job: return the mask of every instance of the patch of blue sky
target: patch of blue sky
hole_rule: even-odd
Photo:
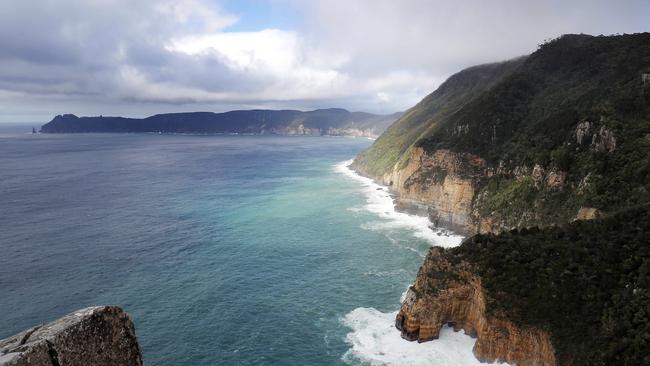
[[[239,21],[226,29],[226,31],[233,32],[251,32],[266,29],[271,29],[292,30],[296,29],[301,18],[299,10],[288,1],[274,0],[225,0],[220,4],[224,10],[233,15],[239,17]]]

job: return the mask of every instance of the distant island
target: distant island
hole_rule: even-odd
[[[296,110],[238,110],[221,113],[205,112],[198,112],[159,114],[142,119],[134,118],[97,116],[98,117],[78,117],[72,114],[58,115],[41,127],[40,133],[186,133],[209,134],[231,133],[246,134],[311,135],[318,136],[323,135],[340,136],[377,137],[391,124],[400,117],[401,113],[382,115],[360,112],[352,112],[339,108],[331,108],[304,112]]]

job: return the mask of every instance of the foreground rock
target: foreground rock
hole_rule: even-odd
[[[142,365],[142,359],[135,333],[134,325],[127,313],[118,307],[112,306],[87,307],[48,324],[34,327],[9,338],[0,341],[0,366],[78,366],[93,365],[97,366],[132,365]]]
[[[432,248],[417,276],[415,283],[409,290],[396,319],[396,326],[402,333],[403,338],[421,342],[437,339],[442,326],[446,324],[452,325],[456,331],[462,330],[478,339],[473,350],[478,359],[485,362],[501,361],[522,366],[544,366],[556,364],[553,347],[549,335],[541,330],[531,327],[518,327],[504,317],[487,315],[486,310],[486,296],[481,284],[480,278],[473,273],[472,268],[467,262],[458,261],[451,253],[439,248]]]

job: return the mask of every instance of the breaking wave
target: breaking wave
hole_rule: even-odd
[[[382,312],[375,309],[359,307],[347,314],[340,322],[352,330],[345,338],[351,347],[342,357],[343,361],[349,364],[378,365],[420,365],[435,366],[484,365],[476,359],[472,352],[476,340],[462,332],[454,332],[452,328],[442,327],[439,339],[431,342],[420,343],[404,341],[394,324],[397,312]],[[359,175],[348,167],[353,161],[349,160],[336,164],[335,171],[359,182],[366,197],[366,204],[362,207],[352,207],[348,209],[355,212],[366,211],[377,215],[380,220],[365,223],[360,226],[364,229],[381,232],[394,243],[395,232],[408,231],[413,237],[424,240],[433,246],[448,247],[458,246],[462,242],[463,236],[450,234],[444,230],[434,227],[427,217],[398,212],[394,209],[394,201],[388,188],[378,184],[371,179]],[[406,290],[401,297],[400,302],[404,300]]]

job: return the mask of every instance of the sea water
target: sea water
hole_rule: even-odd
[[[445,327],[438,341],[420,344],[402,340],[393,323],[402,296],[415,276],[430,245],[456,246],[462,238],[432,230],[426,218],[395,212],[389,191],[346,168],[352,158],[373,141],[340,137],[202,136],[131,134],[30,135],[13,131],[0,136],[0,339],[37,324],[50,321],[82,307],[110,303],[123,307],[133,318],[146,365],[331,365],[344,364],[431,365],[479,365],[470,352],[475,340]]]

